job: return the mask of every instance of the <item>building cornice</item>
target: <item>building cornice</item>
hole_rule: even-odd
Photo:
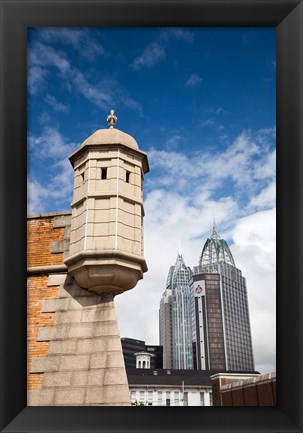
[[[28,267],[27,270],[28,275],[48,274],[67,273],[67,266],[63,264],[59,265],[48,265],[42,266]]]
[[[65,211],[61,211],[48,213],[34,214],[27,215],[27,219],[34,219],[50,217],[62,216],[67,215],[71,215],[71,210],[67,210]]]

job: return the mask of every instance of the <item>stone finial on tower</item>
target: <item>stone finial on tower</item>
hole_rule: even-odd
[[[114,110],[111,110],[110,113],[111,114],[107,116],[108,127],[112,129],[113,128],[114,128],[117,122],[117,116],[114,115]]]

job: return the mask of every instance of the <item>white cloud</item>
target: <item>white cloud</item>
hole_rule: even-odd
[[[29,178],[27,185],[27,198],[28,202],[27,211],[28,215],[41,213],[41,209],[43,209],[42,203],[47,196],[47,189],[45,188],[35,180],[30,180]]]
[[[154,178],[146,178],[145,211],[145,255],[149,269],[143,280],[139,282],[136,288],[116,298],[116,304],[121,336],[144,339],[151,344],[158,344],[158,311],[160,299],[164,290],[169,267],[174,264],[178,250],[178,243],[180,238],[184,258],[187,265],[192,267],[198,264],[199,257],[205,241],[210,234],[213,217],[215,217],[221,237],[232,240],[231,248],[238,268],[242,270],[247,282],[256,367],[260,371],[264,372],[275,369],[275,215],[274,209],[266,210],[273,199],[268,186],[268,193],[261,189],[252,186],[259,181],[254,176],[259,162],[266,168],[272,152],[267,149],[267,153],[256,143],[251,134],[243,133],[223,152],[218,153],[202,151],[191,156],[178,152],[159,151],[153,150],[148,154]],[[34,157],[40,158],[48,154],[50,173],[48,180],[29,179],[29,213],[40,213],[46,203],[54,200],[58,202],[72,193],[73,171],[66,156],[78,146],[66,140],[55,127],[45,127],[41,136],[30,138],[29,143]],[[246,207],[238,200],[238,196],[231,191],[227,196],[217,196],[217,188],[232,179],[246,191],[248,181],[255,194]],[[241,174],[245,174],[249,177],[242,182]],[[238,219],[240,214],[246,215],[243,219]],[[271,177],[274,172],[267,170]],[[255,208],[263,210],[255,213]],[[60,163],[54,162],[60,157]]]
[[[192,32],[183,28],[179,27],[177,28],[168,28],[162,29],[159,35],[160,40],[163,40],[168,41],[172,39],[175,39],[182,40],[188,43],[192,43],[194,39],[194,36]]]
[[[164,145],[164,148],[170,150],[176,148],[183,139],[183,138],[179,133],[175,133],[169,137],[166,141]]]
[[[225,151],[218,151],[203,149],[190,155],[181,152],[152,149],[149,153],[149,158],[151,170],[157,173],[157,176],[150,179],[147,176],[147,188],[153,187],[154,181],[159,186],[169,186],[179,190],[184,190],[187,186],[190,190],[194,187],[198,188],[203,183],[203,189],[209,191],[214,191],[229,182],[231,190],[238,194],[253,195],[260,187],[259,179],[260,177],[260,166],[264,167],[264,174],[267,170],[272,176],[275,171],[267,168],[270,158],[263,148],[257,142],[252,134],[248,132],[243,132],[235,139],[233,143],[226,147]],[[180,137],[180,144],[183,142]]]
[[[45,100],[55,111],[66,112],[68,111],[68,106],[60,102],[53,96],[49,94],[47,94]]]
[[[200,121],[200,125],[203,127],[210,127],[216,130],[220,131],[224,129],[225,128],[220,119],[221,119],[222,115],[226,115],[227,113],[223,107],[207,107],[202,110],[202,118]]]
[[[203,113],[215,115],[218,115],[226,113],[225,109],[222,107],[208,107],[203,109]]]
[[[145,49],[142,54],[135,58],[130,65],[131,68],[135,70],[140,70],[146,67],[150,68],[154,66],[166,57],[166,53],[163,45],[167,46],[170,40],[182,40],[188,43],[193,42],[193,33],[183,28],[166,28],[159,31],[155,41],[149,44]]]
[[[31,94],[37,94],[45,84],[45,81],[49,73],[49,68],[54,68],[60,73],[62,77],[66,77],[67,73],[71,68],[69,63],[65,55],[62,51],[56,51],[51,47],[39,42],[29,46],[28,53],[28,82],[29,90]]]
[[[51,203],[55,200],[59,207],[60,203],[64,204],[68,197],[70,202],[72,198],[73,182],[73,170],[68,160],[65,159],[54,165],[50,166],[46,176],[40,182],[36,179],[31,179],[29,169],[29,175],[27,193],[28,194],[27,199],[28,207],[27,205],[28,214],[33,214],[45,212],[45,209],[51,208]]]
[[[154,42],[149,45],[140,56],[136,57],[131,64],[131,67],[136,70],[140,70],[144,67],[152,67],[157,63],[163,59],[165,58],[165,52],[164,50],[158,43]]]
[[[264,155],[264,158],[256,164],[254,171],[254,177],[259,180],[275,177],[276,171],[276,149],[272,150],[274,151],[270,151]]]
[[[40,30],[40,34],[42,39],[50,43],[53,43],[58,41],[64,44],[70,45],[76,50],[78,54],[90,60],[94,60],[97,56],[102,55],[105,53],[103,46],[94,38],[90,35],[88,30],[84,29],[62,28],[48,28]]]
[[[164,290],[169,267],[174,264],[178,251],[178,238],[181,237],[182,252],[185,262],[189,266],[197,265],[200,254],[211,228],[213,203],[205,202],[205,209],[201,208],[188,206],[184,197],[169,195],[159,191],[147,196],[145,204],[146,215],[145,220],[145,255],[149,269],[143,280],[138,283],[135,289],[118,296],[115,300],[121,336],[142,339],[146,340],[148,344],[159,344],[158,335],[158,329],[159,325],[158,314],[159,303]],[[256,369],[264,373],[275,370],[275,233],[275,211],[270,211],[251,215],[239,221],[233,229],[233,242],[232,249],[237,267],[241,269],[247,281],[249,303]],[[226,225],[226,220],[234,221],[236,212],[230,212],[229,203],[216,203],[216,219],[220,231],[221,223]],[[223,238],[225,233],[220,233]]]
[[[72,168],[71,164],[67,157],[63,159],[54,165],[54,172],[56,173],[53,177],[51,181],[50,187],[52,192],[52,197],[57,197],[63,200],[67,197],[71,197],[73,189],[74,177],[74,172]]]
[[[30,153],[28,168],[28,213],[41,213],[46,209],[53,200],[56,200],[58,206],[66,202],[67,199],[71,200],[73,185],[73,171],[70,163],[68,157],[78,146],[77,144],[68,142],[56,128],[48,126],[44,126],[43,133],[39,136],[30,136],[28,142]],[[31,162],[35,158],[36,169],[40,163],[44,170],[41,178],[36,178],[32,177]]]
[[[276,183],[273,181],[256,196],[251,199],[249,206],[253,208],[260,209],[271,208],[275,206],[276,200]]]
[[[141,103],[136,100],[130,96],[126,90],[121,87],[118,83],[114,83],[113,86],[115,90],[116,94],[116,100],[118,100],[120,104],[132,110],[137,112],[142,118],[143,116],[143,109]]]
[[[30,67],[35,66],[39,66],[44,68],[47,67],[54,67],[60,71],[63,76],[69,71],[71,67],[69,61],[68,61],[64,52],[58,50],[58,51],[53,48],[39,42],[29,48],[29,63]]]
[[[169,267],[174,264],[178,251],[178,242],[181,238],[182,252],[186,264],[192,267],[197,265],[202,248],[211,231],[212,220],[215,215],[220,236],[228,240],[238,268],[242,270],[247,282],[256,369],[262,372],[275,371],[275,326],[276,322],[275,309],[275,209],[268,209],[269,203],[274,204],[271,195],[267,201],[265,195],[257,184],[258,180],[253,177],[259,161],[263,166],[270,152],[267,148],[263,149],[251,133],[243,133],[222,153],[211,153],[203,152],[190,156],[181,153],[153,150],[148,153],[153,172],[157,170],[155,180],[146,181],[149,185],[144,204],[145,210],[145,255],[149,269],[143,280],[139,282],[136,288],[116,298],[117,313],[122,336],[143,339],[150,344],[158,344],[158,311],[160,299],[165,287]],[[217,198],[217,187],[231,179],[235,180],[238,187],[247,190],[248,182],[251,189],[257,191],[254,200],[259,203],[260,212],[255,212],[248,202],[244,208],[236,193]],[[241,213],[246,216],[240,219]]]
[[[231,248],[238,268],[242,270],[243,274],[246,278],[247,283],[254,351],[256,368],[264,372],[275,369],[276,325],[276,213],[275,208],[268,210],[255,213],[239,220],[235,226],[233,233],[233,244]]]
[[[41,135],[37,137],[38,136],[30,136],[28,140],[29,150],[34,153],[36,157],[43,158],[50,158],[57,161],[59,157],[60,158],[66,158],[71,152],[77,148],[77,144],[73,143],[69,143],[55,127],[45,126]]]
[[[113,98],[110,89],[102,90],[95,86],[90,83],[81,71],[77,70],[73,70],[72,76],[73,80],[72,79],[73,83],[76,87],[77,91],[84,97],[91,102],[97,106],[101,108],[108,108],[108,106],[112,104]]]
[[[39,42],[29,48],[29,69],[28,73],[29,79],[29,90],[31,94],[36,94],[44,87],[46,78],[53,67],[57,72],[59,77],[70,92],[75,91],[82,95],[86,99],[98,107],[107,110],[118,103],[142,114],[142,107],[140,103],[130,96],[120,84],[112,79],[102,79],[98,84],[90,82],[89,78],[81,71],[71,65],[65,53],[61,50],[56,50],[52,47]],[[48,95],[45,101],[55,109],[63,112],[67,107],[63,104],[59,103],[54,97]]]
[[[186,87],[192,88],[196,88],[201,84],[202,80],[202,79],[199,75],[195,74],[192,74],[187,80],[185,84]]]
[[[145,244],[145,255],[147,263],[149,269],[143,280],[139,282],[136,288],[116,298],[117,312],[121,335],[136,338],[145,338],[151,344],[158,344],[158,311],[160,299],[164,290],[169,267],[175,263],[180,238],[182,253],[188,267],[197,265],[203,245],[210,233],[214,212],[219,225],[234,219],[237,212],[237,205],[230,199],[216,202],[205,196],[196,202],[192,203],[189,198],[177,193],[157,189],[147,195],[144,205],[146,215],[144,222]],[[128,320],[136,314],[136,320]]]
[[[212,126],[216,125],[216,118],[214,117],[210,117],[208,118],[202,122],[201,121],[201,126],[205,127],[206,126]]]
[[[37,65],[34,65],[29,68],[28,75],[28,86],[30,94],[35,95],[43,85],[43,83],[44,83],[48,73],[46,69],[42,67]]]

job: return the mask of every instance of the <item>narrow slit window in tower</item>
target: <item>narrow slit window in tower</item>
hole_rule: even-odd
[[[129,183],[130,183],[130,174],[132,174],[128,171],[126,171],[126,182]]]
[[[107,168],[101,168],[101,179],[103,180],[107,179]]]

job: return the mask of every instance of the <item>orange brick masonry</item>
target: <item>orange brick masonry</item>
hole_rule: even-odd
[[[53,229],[53,217],[43,217],[45,218],[30,219],[28,220],[27,233],[27,263],[28,267],[48,265],[55,265],[62,264],[62,253],[52,254],[50,252],[51,246],[53,241],[62,240],[64,239],[64,228],[57,228]]]
[[[47,287],[48,274],[32,275],[28,277],[27,288],[27,384],[28,390],[41,388],[43,375],[42,373],[34,374],[28,374],[33,356],[44,356],[48,354],[48,342],[37,342],[38,329],[42,326],[52,326],[53,322],[53,313],[41,313],[43,300],[57,297],[59,287],[51,286]],[[53,229],[53,217],[37,218],[28,220],[27,235],[27,259],[28,267],[59,264],[62,264],[62,253],[50,254],[51,243],[56,240],[62,240],[64,237],[64,228],[57,228]]]

